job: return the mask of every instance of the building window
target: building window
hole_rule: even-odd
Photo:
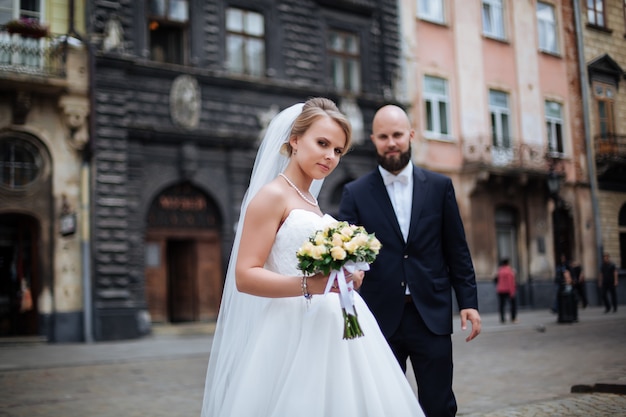
[[[188,0],[151,0],[149,3],[148,23],[149,31],[149,39],[151,58],[153,61],[177,64],[182,64],[186,63],[187,57],[187,36],[189,16]]]
[[[503,92],[494,90],[489,90],[489,106],[491,119],[492,137],[492,143],[495,148],[511,148],[510,127],[509,95]]]
[[[36,180],[39,176],[41,169],[42,161],[38,149],[28,141],[12,138],[0,140],[0,185],[11,190],[17,190],[22,189]]]
[[[499,39],[505,39],[504,30],[504,18],[502,0],[482,0],[483,33],[487,36]]]
[[[604,6],[605,0],[587,0],[587,11],[588,23],[594,25],[604,27],[605,25]]]
[[[265,75],[266,62],[265,57],[265,20],[263,14],[237,8],[228,8],[226,11],[226,43],[227,67],[232,73],[261,77]]]
[[[563,135],[563,127],[562,106],[560,103],[552,101],[545,101],[545,111],[548,145],[548,151],[552,153],[564,154]]]
[[[425,122],[426,132],[438,136],[446,136],[450,134],[449,100],[447,80],[441,78],[429,76],[425,76],[424,79],[423,93],[425,113]]]
[[[40,0],[5,0],[0,2],[0,25],[4,24],[11,20],[21,18],[39,20],[41,19],[41,4]]]
[[[615,93],[615,89],[613,86],[603,83],[595,82],[593,83],[594,97],[596,102],[598,126],[597,130],[601,137],[606,138],[610,135],[615,133],[614,107]]]
[[[333,87],[339,91],[358,93],[361,87],[360,48],[359,37],[354,33],[330,30],[328,37],[328,53],[330,65],[330,74]]]
[[[444,23],[444,17],[443,0],[417,0],[418,4],[418,17],[427,20],[439,23]]]
[[[537,17],[539,37],[539,49],[543,51],[556,54],[558,53],[557,38],[557,29],[554,5],[538,2],[537,5]]]

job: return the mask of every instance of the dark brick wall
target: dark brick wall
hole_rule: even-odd
[[[97,340],[139,337],[150,327],[145,324],[144,237],[147,210],[155,196],[168,186],[187,180],[211,197],[220,211],[223,261],[225,271],[241,200],[247,186],[261,126],[257,116],[274,104],[282,108],[312,96],[326,96],[338,102],[343,98],[328,87],[325,30],[335,27],[357,31],[361,35],[363,92],[355,98],[361,109],[367,128],[375,110],[386,102],[396,70],[399,50],[396,1],[338,1],[339,7],[325,6],[326,1],[302,0],[212,1],[191,0],[190,62],[188,66],[160,64],[146,60],[146,44],[144,2],[93,0],[91,4],[91,28],[96,35],[101,33],[108,18],[115,13],[124,27],[124,49],[111,53],[97,52],[95,70],[95,131],[93,147],[93,233],[95,336]],[[231,76],[223,69],[224,55],[223,13],[226,3],[263,12],[267,20],[268,77],[261,79]],[[192,131],[178,127],[170,116],[169,94],[173,80],[182,73],[195,77],[200,86],[202,100],[199,126]],[[364,145],[350,154],[328,180],[319,202],[332,204],[330,196],[341,184],[375,166],[367,139]],[[191,174],[181,170],[181,148],[191,146],[199,164]]]

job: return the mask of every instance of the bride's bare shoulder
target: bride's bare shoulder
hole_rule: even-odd
[[[253,198],[250,202],[248,210],[260,211],[267,214],[272,213],[285,213],[288,201],[284,188],[280,182],[275,179],[262,187]]]

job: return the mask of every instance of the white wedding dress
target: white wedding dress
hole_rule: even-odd
[[[342,313],[337,293],[314,295],[309,306],[303,296],[297,297],[271,299],[264,310],[230,378],[229,387],[224,390],[217,417],[408,417],[424,416],[414,393],[382,334],[375,319],[358,293],[355,293],[355,306],[364,337],[344,341]],[[266,265],[268,269],[287,275],[298,275],[296,251],[311,234],[334,220],[331,216],[320,217],[315,213],[300,209],[292,210],[278,232]]]

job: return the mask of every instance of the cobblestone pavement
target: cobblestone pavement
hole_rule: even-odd
[[[556,316],[547,311],[521,312],[518,324],[500,324],[496,315],[488,315],[483,318],[484,333],[472,342],[465,343],[466,334],[457,328],[453,337],[455,365],[454,387],[459,407],[458,417],[566,417],[575,416],[598,417],[626,417],[626,395],[612,395],[604,393],[571,393],[572,387],[579,386],[590,390],[599,383],[626,394],[626,315],[623,310],[616,313],[603,314],[604,309],[595,307],[579,311],[579,323],[562,324],[556,323]]]
[[[453,336],[455,360],[455,389],[459,406],[458,417],[626,417],[626,396],[600,392],[570,393],[572,386],[582,386],[593,392],[594,384],[605,383],[605,387],[625,388],[626,380],[626,306],[615,314],[602,314],[602,309],[595,307],[580,311],[580,323],[557,325],[555,316],[546,311],[521,311],[519,324],[500,324],[495,315],[484,315],[483,320],[483,334],[469,344],[464,341],[467,333],[457,327]],[[0,417],[128,417],[141,416],[158,417],[199,416],[206,368],[211,340],[211,326],[178,326],[174,328],[155,328],[155,334],[142,340],[86,344],[50,344],[3,340],[0,344]]]
[[[619,417],[626,416],[626,395],[606,394],[577,394],[577,396],[557,399],[554,400],[528,404],[523,406],[511,407],[489,412],[480,412],[469,414],[462,414],[467,417],[592,417]]]

